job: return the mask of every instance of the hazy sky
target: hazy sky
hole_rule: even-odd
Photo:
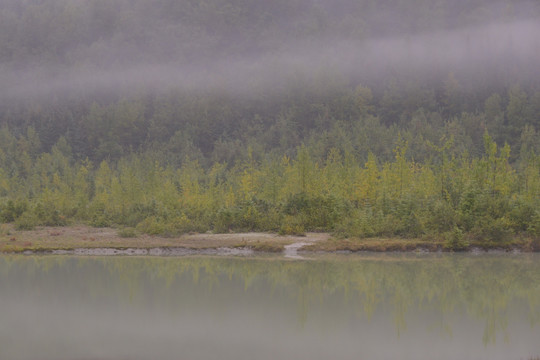
[[[295,79],[314,77],[324,71],[339,75],[346,81],[371,85],[394,76],[408,75],[421,78],[438,77],[444,78],[452,72],[459,79],[470,79],[478,74],[497,79],[504,71],[530,79],[540,79],[540,20],[535,18],[522,20],[488,22],[484,25],[431,31],[352,38],[348,36],[339,37],[335,33],[320,31],[314,34],[287,36],[285,31],[275,35],[277,45],[248,51],[238,45],[247,35],[243,34],[236,39],[232,36],[227,38],[230,43],[218,44],[201,40],[192,41],[179,35],[176,26],[171,34],[164,30],[168,24],[178,25],[173,21],[164,19],[157,36],[149,41],[142,24],[140,40],[120,38],[115,34],[86,44],[74,43],[64,49],[63,63],[29,57],[26,63],[0,63],[0,98],[10,100],[48,95],[63,96],[75,91],[100,92],[126,92],[148,88],[165,91],[175,88],[194,90],[224,89],[233,93],[250,94],[254,85],[270,93],[278,91]],[[185,49],[193,49],[192,53],[184,56]],[[197,42],[201,44],[202,49],[196,49]],[[236,47],[244,50],[235,52]],[[243,28],[239,25],[239,34]]]

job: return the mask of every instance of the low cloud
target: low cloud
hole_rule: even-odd
[[[75,93],[128,93],[141,90],[166,91],[177,89],[192,91],[206,91],[221,90],[247,95],[255,89],[270,93],[279,91],[297,78],[311,78],[325,71],[329,71],[355,83],[374,84],[390,77],[411,74],[426,79],[433,77],[446,77],[450,72],[473,83],[476,76],[499,78],[506,72],[527,79],[540,79],[540,35],[540,22],[533,20],[527,20],[421,34],[372,38],[355,41],[349,39],[329,38],[290,39],[277,49],[246,54],[241,53],[208,55],[195,60],[171,59],[164,61],[129,56],[123,48],[102,41],[99,46],[99,58],[121,59],[121,61],[104,62],[92,57],[89,49],[87,60],[68,65],[28,64],[22,66],[0,65],[0,97],[3,101],[45,97],[53,95],[60,97]],[[134,52],[152,51],[141,44]]]

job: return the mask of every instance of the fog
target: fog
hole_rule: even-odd
[[[17,49],[18,41],[11,48],[5,47],[0,58],[0,99],[11,101],[49,96],[61,98],[74,93],[114,93],[127,94],[148,90],[160,92],[175,89],[191,91],[222,91],[243,96],[254,93],[275,94],[289,86],[325,73],[334,75],[348,85],[366,84],[372,86],[384,86],[390,79],[402,77],[421,81],[444,81],[450,73],[472,86],[477,83],[486,86],[523,80],[538,80],[540,76],[540,24],[539,19],[531,16],[510,20],[489,17],[478,25],[454,26],[432,25],[429,31],[418,30],[406,32],[393,29],[381,30],[381,24],[389,23],[396,14],[383,12],[384,17],[373,17],[373,23],[359,21],[360,27],[366,30],[353,37],[353,30],[343,35],[326,25],[310,33],[294,32],[285,23],[248,27],[249,22],[238,21],[227,34],[210,36],[209,24],[200,24],[207,31],[196,33],[197,19],[187,26],[183,20],[160,19],[161,15],[149,14],[150,20],[134,18],[119,32],[118,27],[104,36],[98,35],[86,36],[84,42],[73,40],[62,42],[49,53],[44,44],[63,33],[47,34],[47,26],[32,28],[19,24],[17,35],[28,31],[30,40],[20,41],[25,50]],[[338,7],[340,14],[328,15],[327,24],[344,19],[345,10]],[[401,27],[410,28],[416,19],[396,18]],[[22,5],[21,20],[32,9],[32,5]],[[302,22],[302,14],[289,17],[288,21]],[[94,15],[86,29],[104,16]],[[487,13],[497,13],[497,6],[490,6]],[[5,15],[13,4],[5,1]],[[141,12],[134,11],[131,16],[140,16]],[[123,19],[131,14],[120,13]],[[248,34],[257,29],[257,36]]]

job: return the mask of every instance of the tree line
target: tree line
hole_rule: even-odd
[[[436,241],[445,240],[455,248],[465,247],[470,240],[501,245],[517,236],[539,237],[540,228],[540,157],[531,151],[514,168],[509,161],[511,156],[510,145],[499,147],[487,131],[483,134],[484,149],[482,155],[474,156],[465,151],[457,155],[453,153],[454,137],[442,138],[436,143],[427,142],[428,151],[426,162],[416,162],[407,156],[410,146],[408,140],[398,134],[392,160],[382,161],[370,152],[366,160],[359,159],[352,153],[333,148],[319,162],[316,155],[320,150],[317,146],[305,145],[298,147],[294,156],[268,157],[260,161],[254,157],[252,149],[248,147],[245,159],[232,165],[220,161],[204,168],[197,159],[186,158],[179,167],[162,163],[156,153],[133,153],[114,162],[105,160],[95,164],[88,160],[74,161],[71,148],[63,137],[46,153],[32,153],[40,140],[30,128],[27,135],[16,138],[5,127],[1,130],[0,205],[1,222],[14,222],[18,229],[30,229],[39,225],[58,226],[82,221],[97,227],[111,226],[132,227],[146,234],[175,235],[188,232],[220,232],[271,231],[286,234],[302,234],[307,231],[330,231],[345,237],[422,237]]]
[[[524,38],[491,38],[504,53],[488,62],[448,66],[443,61],[421,68],[390,62],[373,68],[359,55],[347,63],[347,49],[370,49],[393,38],[413,55],[416,36],[449,31],[453,34],[473,34],[478,28],[525,22],[540,16],[540,6],[528,1],[408,1],[342,0],[329,2],[308,0],[280,1],[165,1],[121,0],[113,3],[101,0],[83,1],[0,0],[0,221],[16,223],[18,228],[86,222],[95,226],[128,226],[145,233],[174,234],[190,231],[275,231],[286,233],[327,230],[343,236],[389,236],[446,238],[455,247],[463,247],[471,239],[502,241],[520,235],[538,237],[539,220],[540,91],[536,57],[522,55]],[[323,62],[310,62],[318,53],[295,53],[297,45],[318,49],[333,43],[345,44],[335,57],[322,54]],[[195,69],[199,78],[179,81],[176,75]],[[293,67],[274,65],[298,56],[303,60]],[[142,70],[156,71],[157,83]],[[402,52],[396,59],[408,62]]]

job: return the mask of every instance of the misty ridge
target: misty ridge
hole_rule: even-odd
[[[245,97],[255,92],[271,95],[326,72],[351,87],[361,84],[380,89],[393,79],[405,79],[427,84],[442,83],[451,73],[473,92],[476,87],[504,86],[519,82],[533,85],[540,79],[540,7],[537,2],[516,2],[512,3],[432,1],[426,4],[405,4],[389,1],[307,1],[277,2],[249,1],[240,2],[138,1],[116,1],[112,3],[101,1],[5,1],[0,2],[0,100],[15,101],[53,96],[60,98],[74,94],[135,94],[142,91],[165,92],[176,89],[199,92],[216,90]]]
[[[406,134],[412,145],[409,156],[422,160],[426,155],[426,139],[436,144],[443,135],[456,137],[456,154],[465,149],[476,155],[483,153],[482,135],[487,128],[501,147],[506,142],[516,149],[512,156],[515,161],[526,132],[527,144],[537,143],[540,107],[540,3],[536,1],[461,1],[439,0],[422,1],[372,0],[216,0],[196,1],[156,0],[74,0],[0,0],[0,121],[13,135],[26,137],[28,127],[36,131],[40,140],[36,152],[49,151],[62,137],[75,152],[75,159],[118,159],[134,151],[158,151],[160,156],[179,165],[187,155],[209,166],[214,160],[231,164],[245,158],[249,146],[259,160],[269,153],[294,155],[301,144],[313,143],[313,155],[322,159],[331,147],[350,152],[364,160],[370,151],[386,160],[393,159],[392,149],[400,134]]]

